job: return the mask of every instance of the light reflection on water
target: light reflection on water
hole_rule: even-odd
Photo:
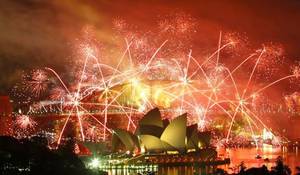
[[[156,175],[158,174],[159,175],[193,175],[193,167],[189,166],[178,166],[174,167],[160,167],[157,169],[146,169],[148,168],[136,170],[123,169],[105,170],[108,171],[109,175],[135,175],[138,173],[140,173],[148,171],[152,171],[156,172]]]
[[[293,172],[295,171],[296,166],[300,166],[300,157],[298,149],[300,148],[296,147],[287,149],[286,147],[273,147],[269,145],[265,145],[262,147],[257,149],[255,148],[248,148],[226,149],[228,150],[223,149],[219,149],[218,152],[219,154],[224,155],[230,157],[231,161],[230,165],[226,167],[221,167],[228,170],[228,167],[235,167],[239,165],[242,161],[245,163],[246,167],[261,167],[262,165],[266,165],[269,169],[276,164],[275,163],[275,162],[279,155],[280,156],[281,156],[286,164],[290,167]],[[257,154],[261,156],[261,159],[256,159]],[[269,158],[269,161],[264,160]]]
[[[286,164],[290,167],[294,173],[296,166],[300,166],[300,157],[298,147],[291,148],[287,149],[286,147],[274,147],[265,145],[261,148],[247,148],[225,149],[218,149],[219,156],[228,157],[232,160],[230,165],[219,166],[229,172],[236,167],[243,161],[247,167],[259,167],[265,164],[269,169],[275,165],[275,161],[278,156],[281,156]],[[153,169],[157,174],[162,175],[193,175],[193,167],[181,166],[177,167],[158,167],[158,169]],[[147,169],[141,170],[131,170],[119,169],[117,170],[109,170],[109,175],[125,175],[136,174],[136,172],[142,172]],[[257,154],[261,155],[261,159],[256,159]],[[267,157],[270,161],[264,161]]]

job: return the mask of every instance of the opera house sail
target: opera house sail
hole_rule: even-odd
[[[119,153],[133,156],[125,161],[127,164],[140,162],[145,163],[145,162],[158,164],[160,163],[164,164],[169,163],[193,163],[198,162],[210,164],[223,164],[228,163],[229,160],[221,160],[217,158],[217,152],[210,144],[210,140],[211,136],[210,132],[199,132],[197,124],[187,126],[187,114],[183,114],[170,121],[166,120],[162,120],[161,114],[158,108],[155,108],[150,111],[139,121],[139,125],[134,133],[121,129],[116,129],[113,131],[112,142],[112,150],[115,154]]]

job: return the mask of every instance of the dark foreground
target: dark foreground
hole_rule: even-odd
[[[45,138],[38,137],[34,137],[30,139],[16,139],[12,137],[4,137],[0,137],[0,174],[5,175],[69,175],[67,174],[76,175],[97,175],[106,174],[108,173],[98,170],[92,170],[87,168],[79,157],[74,152],[74,143],[71,139],[57,149],[49,149],[47,141]],[[239,166],[238,172],[233,174],[240,175],[291,175],[292,171],[288,166],[284,164],[282,158],[278,157],[276,161],[276,165],[270,169],[263,165],[261,168],[246,168],[243,162]],[[228,173],[222,169],[217,169],[211,174],[222,175],[227,175]],[[297,167],[295,174],[300,175],[300,167]],[[155,172],[146,172],[143,174],[155,174]]]
[[[63,145],[57,149],[53,150],[49,149],[47,141],[45,138],[35,137],[28,139],[17,139],[10,137],[2,136],[0,139],[0,174],[3,175],[70,175],[85,175],[104,174],[99,172],[95,172],[86,168],[84,164],[78,157],[74,152],[74,143],[71,139]]]
[[[239,171],[238,173],[234,173],[231,175],[291,175],[292,173],[291,169],[286,165],[283,162],[282,158],[280,157],[278,157],[276,161],[276,165],[269,170],[264,164],[262,167],[256,168],[248,168],[244,165],[243,161],[239,166]],[[221,169],[217,169],[215,173],[217,175],[228,175],[228,174],[225,170]],[[297,169],[296,175],[300,175],[300,167],[295,168]]]

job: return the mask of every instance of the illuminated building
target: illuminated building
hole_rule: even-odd
[[[191,151],[196,151],[210,146],[210,132],[199,132],[197,124],[187,126],[187,115],[185,114],[181,115],[174,119],[170,122],[167,120],[163,120],[162,121],[160,111],[156,108],[150,111],[139,121],[139,125],[134,134],[133,134],[128,131],[120,129],[115,129],[114,131],[112,143],[113,151],[118,151],[121,145],[125,146],[126,150],[132,152],[136,149],[141,150],[143,149],[147,152],[155,153],[170,152],[185,153]]]
[[[209,132],[199,132],[197,124],[193,125],[187,126],[187,118],[186,114],[181,115],[171,121],[163,120],[162,121],[160,111],[156,108],[150,111],[139,121],[139,125],[134,134],[129,131],[121,129],[115,129],[112,138],[112,151],[115,153],[125,153],[129,155],[133,156],[125,162],[135,164],[140,162],[144,163],[147,162],[153,164],[164,164],[169,163],[173,164],[180,163],[186,163],[201,162],[207,164],[211,163],[222,164],[228,163],[229,160],[219,160],[217,157],[217,152],[210,145],[211,136]]]
[[[6,135],[12,135],[12,106],[10,102],[10,100],[8,96],[0,96],[0,134],[1,136]]]

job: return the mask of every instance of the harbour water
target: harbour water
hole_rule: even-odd
[[[232,148],[228,149],[222,148],[218,149],[218,153],[220,157],[228,157],[231,159],[231,163],[228,165],[219,166],[230,173],[237,171],[238,166],[243,161],[246,167],[259,167],[265,164],[269,168],[275,165],[275,162],[278,156],[281,156],[286,164],[290,167],[293,172],[295,172],[295,168],[300,165],[300,157],[298,147],[287,148],[285,147],[273,147],[269,145],[264,145],[263,147],[257,148]],[[189,166],[180,166],[172,167],[162,166],[160,167],[144,167],[144,169],[135,170],[129,169],[122,169],[108,170],[109,175],[125,175],[134,174],[138,172],[142,172],[148,170],[157,172],[157,174],[162,175],[193,175],[193,167]]]
[[[288,165],[294,173],[295,171],[295,167],[300,166],[300,162],[299,147],[289,147],[291,148],[283,147],[274,147],[270,145],[265,145],[259,148],[243,148],[219,149],[218,152],[221,156],[225,156],[230,157],[231,161],[231,164],[221,168],[223,168],[230,172],[230,171],[234,171],[241,162],[244,162],[245,166],[248,167],[261,167],[262,165],[266,165],[269,169],[273,166],[275,165],[275,161],[279,156],[283,158],[284,163]]]

